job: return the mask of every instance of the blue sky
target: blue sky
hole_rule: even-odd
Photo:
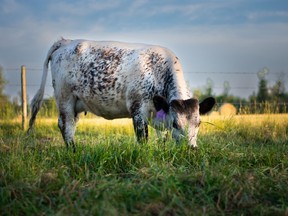
[[[15,95],[20,91],[20,76],[17,70],[24,63],[27,67],[27,81],[29,98],[31,99],[38,87],[42,73],[41,69],[48,50],[53,43],[62,36],[71,39],[82,38],[96,40],[110,40],[158,44],[172,49],[181,60],[184,72],[184,76],[192,89],[201,88],[207,83],[207,79],[213,79],[214,93],[222,93],[225,80],[230,83],[232,94],[245,97],[257,90],[257,72],[266,66],[270,71],[267,77],[271,86],[280,76],[288,84],[288,0],[181,0],[94,0],[70,1],[52,0],[48,1],[34,0],[0,0],[0,63],[4,69],[4,74],[9,83],[6,89],[6,94]],[[52,96],[51,80],[47,81],[46,96]]]

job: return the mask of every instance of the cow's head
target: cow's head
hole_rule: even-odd
[[[189,145],[195,147],[197,146],[196,139],[197,141],[197,136],[200,124],[200,114],[204,114],[208,112],[212,109],[215,104],[215,99],[212,97],[207,98],[200,103],[197,99],[192,98],[187,100],[172,100],[170,104],[164,97],[160,96],[154,96],[153,101],[155,107],[157,112],[154,121],[154,125],[157,124],[159,129],[160,124],[172,132],[172,136],[177,142],[183,138],[188,137]]]

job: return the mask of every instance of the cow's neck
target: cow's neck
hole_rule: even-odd
[[[168,71],[165,75],[163,85],[163,93],[164,97],[166,97],[169,102],[170,102],[175,99],[183,99],[185,100],[191,98],[190,92],[187,87],[186,82],[185,80],[182,72],[174,72]]]

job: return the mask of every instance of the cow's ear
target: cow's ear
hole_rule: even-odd
[[[173,100],[171,103],[171,107],[176,111],[180,113],[184,112],[185,108],[185,105],[184,100]]]
[[[195,109],[198,109],[198,105],[199,101],[197,99],[191,98],[190,99],[184,100],[172,100],[171,105],[171,106],[176,112],[181,113],[190,113],[194,112]]]
[[[169,111],[169,105],[166,99],[166,98],[163,97],[158,95],[155,95],[153,98],[153,102],[156,110],[157,112],[161,110],[161,109],[166,113],[170,112]]]
[[[213,97],[209,97],[205,99],[199,104],[199,112],[201,115],[204,114],[208,113],[212,109],[216,102],[214,98]]]

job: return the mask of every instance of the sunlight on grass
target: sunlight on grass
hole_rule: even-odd
[[[249,115],[225,117],[221,116],[203,116],[198,139],[199,148],[195,150],[190,148],[184,143],[176,145],[173,140],[164,140],[157,137],[153,129],[149,128],[150,137],[147,144],[137,144],[134,134],[131,119],[122,119],[110,121],[99,118],[81,118],[77,126],[77,131],[75,137],[77,145],[76,153],[66,149],[60,132],[57,126],[57,119],[37,119],[35,130],[29,136],[21,130],[21,119],[6,121],[0,120],[0,215],[136,215],[191,215],[191,211],[197,215],[284,215],[288,213],[288,153],[287,137],[288,133],[288,115]]]

